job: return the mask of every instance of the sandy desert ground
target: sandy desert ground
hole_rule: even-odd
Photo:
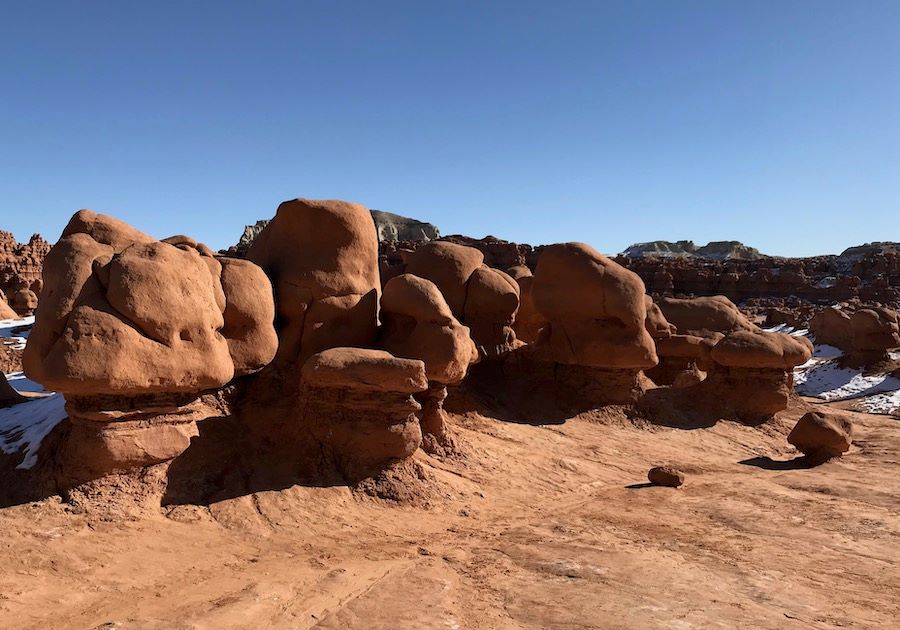
[[[900,450],[896,418],[855,413],[856,441],[847,456],[815,468],[803,468],[784,437],[809,401],[799,401],[775,421],[754,429],[725,421],[694,431],[651,426],[617,408],[583,414],[558,424],[536,426],[504,422],[473,412],[453,416],[463,455],[441,461],[419,452],[393,487],[388,479],[376,497],[367,488],[295,487],[259,492],[202,506],[175,504],[160,510],[130,510],[126,520],[96,507],[104,501],[91,496],[89,512],[56,497],[0,510],[0,627],[9,628],[631,628],[888,628],[900,617],[900,498],[896,473]],[[688,476],[682,489],[647,486],[646,469],[656,463],[676,463]]]

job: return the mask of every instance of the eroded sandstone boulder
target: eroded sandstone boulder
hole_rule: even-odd
[[[794,427],[788,437],[788,442],[793,445],[800,451],[812,459],[821,461],[840,456],[849,449],[852,442],[852,422],[843,414],[833,412],[813,411],[804,415]]]
[[[433,282],[410,274],[404,274],[388,280],[381,299],[382,332],[382,345],[395,356],[423,360],[429,385],[427,390],[416,396],[422,407],[422,429],[425,436],[424,447],[430,452],[452,447],[452,442],[443,411],[443,402],[447,395],[446,386],[460,383],[466,375],[470,364],[478,361],[478,352],[470,337],[468,328],[460,324],[453,315],[442,294]]]
[[[270,362],[276,349],[272,320],[274,308],[270,285],[260,270],[217,260],[203,247],[180,238],[174,244],[157,240],[114,218],[84,210],[75,214],[46,258],[42,302],[22,360],[27,375],[49,390],[63,393],[72,426],[63,457],[65,471],[73,473],[73,479],[158,463],[182,452],[195,432],[195,420],[220,411],[204,401],[202,393],[225,386],[236,374],[247,374]],[[250,336],[258,343],[251,350],[241,344]],[[229,312],[232,328],[226,328],[225,312]],[[223,285],[223,267],[230,269]],[[245,273],[244,283],[234,278]]]
[[[643,283],[640,278],[582,243],[565,243],[546,247],[541,254],[534,277],[532,295],[537,311],[547,320],[533,346],[533,357],[536,362],[553,366],[550,371],[557,390],[565,393],[565,397],[591,405],[632,402],[641,395],[645,385],[642,370],[654,367],[658,361],[654,341],[647,329],[647,305]]]
[[[793,368],[810,360],[813,345],[805,338],[770,332],[739,330],[727,335],[712,348],[710,355],[713,363],[706,379],[701,385],[706,395],[703,400],[709,408],[718,410],[724,415],[750,422],[762,421],[787,408],[790,398],[793,394]]]
[[[505,273],[484,265],[484,255],[478,249],[444,241],[433,241],[421,246],[406,256],[405,273],[412,274],[429,280],[437,286],[455,317],[470,328],[472,338],[483,357],[494,359],[520,345],[512,327],[519,305],[519,285]]]
[[[653,340],[646,328],[647,311],[643,283],[637,275],[618,265],[583,243],[566,243],[549,246],[541,254],[535,275],[533,297],[538,310],[548,321],[535,344],[536,355],[544,360],[562,364],[638,370],[653,367],[658,361]]]
[[[301,394],[302,414],[316,440],[327,449],[340,470],[350,476],[362,475],[383,467],[393,461],[408,458],[420,447],[422,436],[418,415],[421,407],[413,396],[428,389],[425,365],[421,360],[398,358],[383,350],[355,348],[333,348],[316,354],[308,359],[301,369]]]
[[[725,296],[711,296],[684,299],[674,298],[662,298],[657,302],[667,321],[676,326],[678,333],[704,337],[710,336],[714,333],[726,334],[741,330],[755,330],[759,329]]]
[[[380,288],[378,261],[378,242],[372,217],[364,206],[343,201],[296,199],[281,203],[275,217],[256,238],[246,255],[247,259],[262,268],[274,285],[279,343],[277,357],[279,361],[302,366],[309,357],[328,348],[343,346],[364,347],[373,345],[376,337]]]

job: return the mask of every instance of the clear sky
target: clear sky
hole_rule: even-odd
[[[35,230],[54,240],[74,210],[85,207],[114,215],[158,237],[184,232],[218,249],[236,241],[244,224],[272,216],[279,201],[297,196],[346,199],[436,223],[442,231],[536,243],[581,240],[611,254],[638,240],[740,240],[771,254],[804,255],[835,252],[869,240],[900,240],[900,1],[756,1],[490,2],[428,1],[263,1],[3,2],[0,14],[0,226],[25,239]]]

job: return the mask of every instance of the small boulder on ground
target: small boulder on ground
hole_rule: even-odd
[[[652,484],[657,485],[671,487],[678,487],[684,484],[684,474],[675,468],[670,466],[658,466],[650,469],[648,473],[648,479]]]
[[[849,449],[852,442],[852,425],[849,419],[843,414],[828,412],[813,411],[806,414],[801,418],[792,430],[788,437],[788,442],[794,446],[805,455],[814,459],[825,460],[840,456]]]

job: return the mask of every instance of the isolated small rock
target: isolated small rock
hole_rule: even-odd
[[[652,484],[671,487],[680,487],[684,482],[684,474],[680,471],[670,466],[658,466],[650,469],[648,473],[648,479]]]
[[[840,456],[849,449],[852,442],[852,425],[848,418],[842,414],[814,411],[806,414],[801,418],[788,436],[788,442],[793,445],[804,454],[815,459],[828,459]]]

